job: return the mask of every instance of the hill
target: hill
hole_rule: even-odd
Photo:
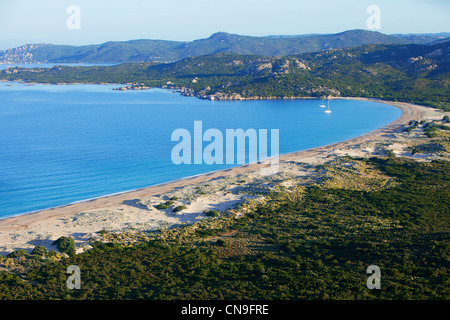
[[[341,48],[348,48],[371,44],[401,44],[416,43],[423,44],[442,39],[442,37],[430,35],[412,36],[386,35],[378,32],[362,30],[351,30],[334,34],[317,34],[293,36],[279,36],[259,37],[247,36],[218,32],[205,39],[201,39],[189,42],[144,39],[119,42],[107,42],[102,44],[79,46],[44,44],[29,44],[16,48],[0,51],[0,63],[108,63],[117,63],[150,61],[169,62],[177,61],[185,58],[222,52],[245,54],[252,54],[268,56],[281,56]]]

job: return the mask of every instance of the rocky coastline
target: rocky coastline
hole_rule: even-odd
[[[191,88],[183,86],[177,86],[171,83],[164,85],[159,88],[172,90],[179,93],[184,96],[200,98],[201,99],[215,101],[231,101],[254,100],[277,100],[282,99],[286,100],[297,99],[315,99],[318,97],[306,96],[281,96],[257,96],[245,97],[240,94],[236,93],[231,93],[215,92],[210,94],[206,94],[205,91],[209,91],[208,87],[202,91],[198,92]]]
[[[134,83],[136,84],[127,85],[116,88],[113,88],[113,90],[123,91],[132,90],[147,90],[151,88],[151,87],[145,85],[141,83],[142,84]]]

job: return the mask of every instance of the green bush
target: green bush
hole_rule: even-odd
[[[47,256],[49,258],[54,257],[58,257],[59,255],[59,254],[56,250],[53,250],[49,251],[49,252]]]
[[[220,238],[216,241],[216,243],[217,245],[223,247],[227,246],[227,243],[224,239]]]
[[[213,217],[218,217],[220,214],[220,212],[216,210],[208,210],[210,211],[206,211],[205,214],[206,216]]]
[[[22,249],[20,249],[15,251],[14,251],[7,255],[8,258],[14,258],[25,257],[27,254],[26,250]]]
[[[200,237],[207,237],[216,236],[220,230],[221,229],[197,229],[195,232],[196,235]]]
[[[73,238],[71,237],[67,237],[63,236],[54,241],[53,244],[54,246],[55,244],[60,252],[68,254],[71,257],[75,255],[75,243]]]
[[[167,209],[175,202],[170,200],[160,204],[156,206],[154,207],[159,210],[163,209]]]
[[[44,247],[40,245],[39,245],[35,246],[35,247],[32,252],[33,255],[38,255],[42,256],[47,254],[48,252],[48,250]]]
[[[445,149],[442,145],[433,143],[429,144],[422,144],[414,147],[411,152],[412,154],[423,153],[438,153],[444,151],[445,151]]]
[[[186,206],[182,205],[178,206],[173,209],[173,212],[176,212],[181,211],[187,208]]]

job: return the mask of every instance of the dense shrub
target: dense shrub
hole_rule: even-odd
[[[14,251],[7,255],[8,258],[14,258],[25,257],[27,254],[26,250],[22,249],[20,249],[15,251]]]
[[[33,249],[32,254],[39,255],[46,255],[48,252],[48,250],[44,247],[42,245],[38,245]]]
[[[60,252],[68,254],[70,256],[74,256],[75,254],[75,243],[73,238],[71,237],[67,237],[63,236],[54,241],[53,244],[54,246],[55,244]]]
[[[112,243],[92,242],[93,249],[56,262],[52,260],[17,259],[7,263],[19,266],[26,281],[5,271],[0,272],[0,299],[175,299],[186,300],[228,299],[232,300],[257,299],[352,299],[414,299],[419,300],[448,299],[448,286],[449,218],[450,163],[445,161],[417,162],[395,158],[373,158],[363,161],[396,181],[395,186],[374,191],[333,188],[325,189],[319,185],[303,189],[299,198],[294,192],[274,192],[266,196],[268,201],[256,205],[253,214],[246,214],[237,219],[232,215],[222,215],[216,219],[204,219],[192,225],[169,229],[157,234],[153,240],[134,245]],[[77,264],[83,273],[82,290],[70,291],[66,285],[68,265]],[[379,265],[382,275],[382,290],[369,290],[366,286],[366,269],[371,264]]]

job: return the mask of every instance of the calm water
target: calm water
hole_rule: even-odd
[[[185,97],[167,90],[154,89],[146,91],[112,91],[118,85],[73,85],[67,86],[45,85],[28,85],[0,81],[0,217],[10,216],[170,181],[198,174],[226,168],[234,165],[174,165],[171,159],[171,150],[178,142],[171,142],[171,133],[178,128],[184,128],[193,133],[193,122],[201,119],[204,131],[210,128],[217,128],[225,135],[225,129],[279,129],[280,154],[307,149],[348,139],[372,131],[397,119],[402,114],[399,109],[381,103],[339,100],[332,102],[333,114],[325,114],[316,100],[301,100],[233,101],[221,102]]]

